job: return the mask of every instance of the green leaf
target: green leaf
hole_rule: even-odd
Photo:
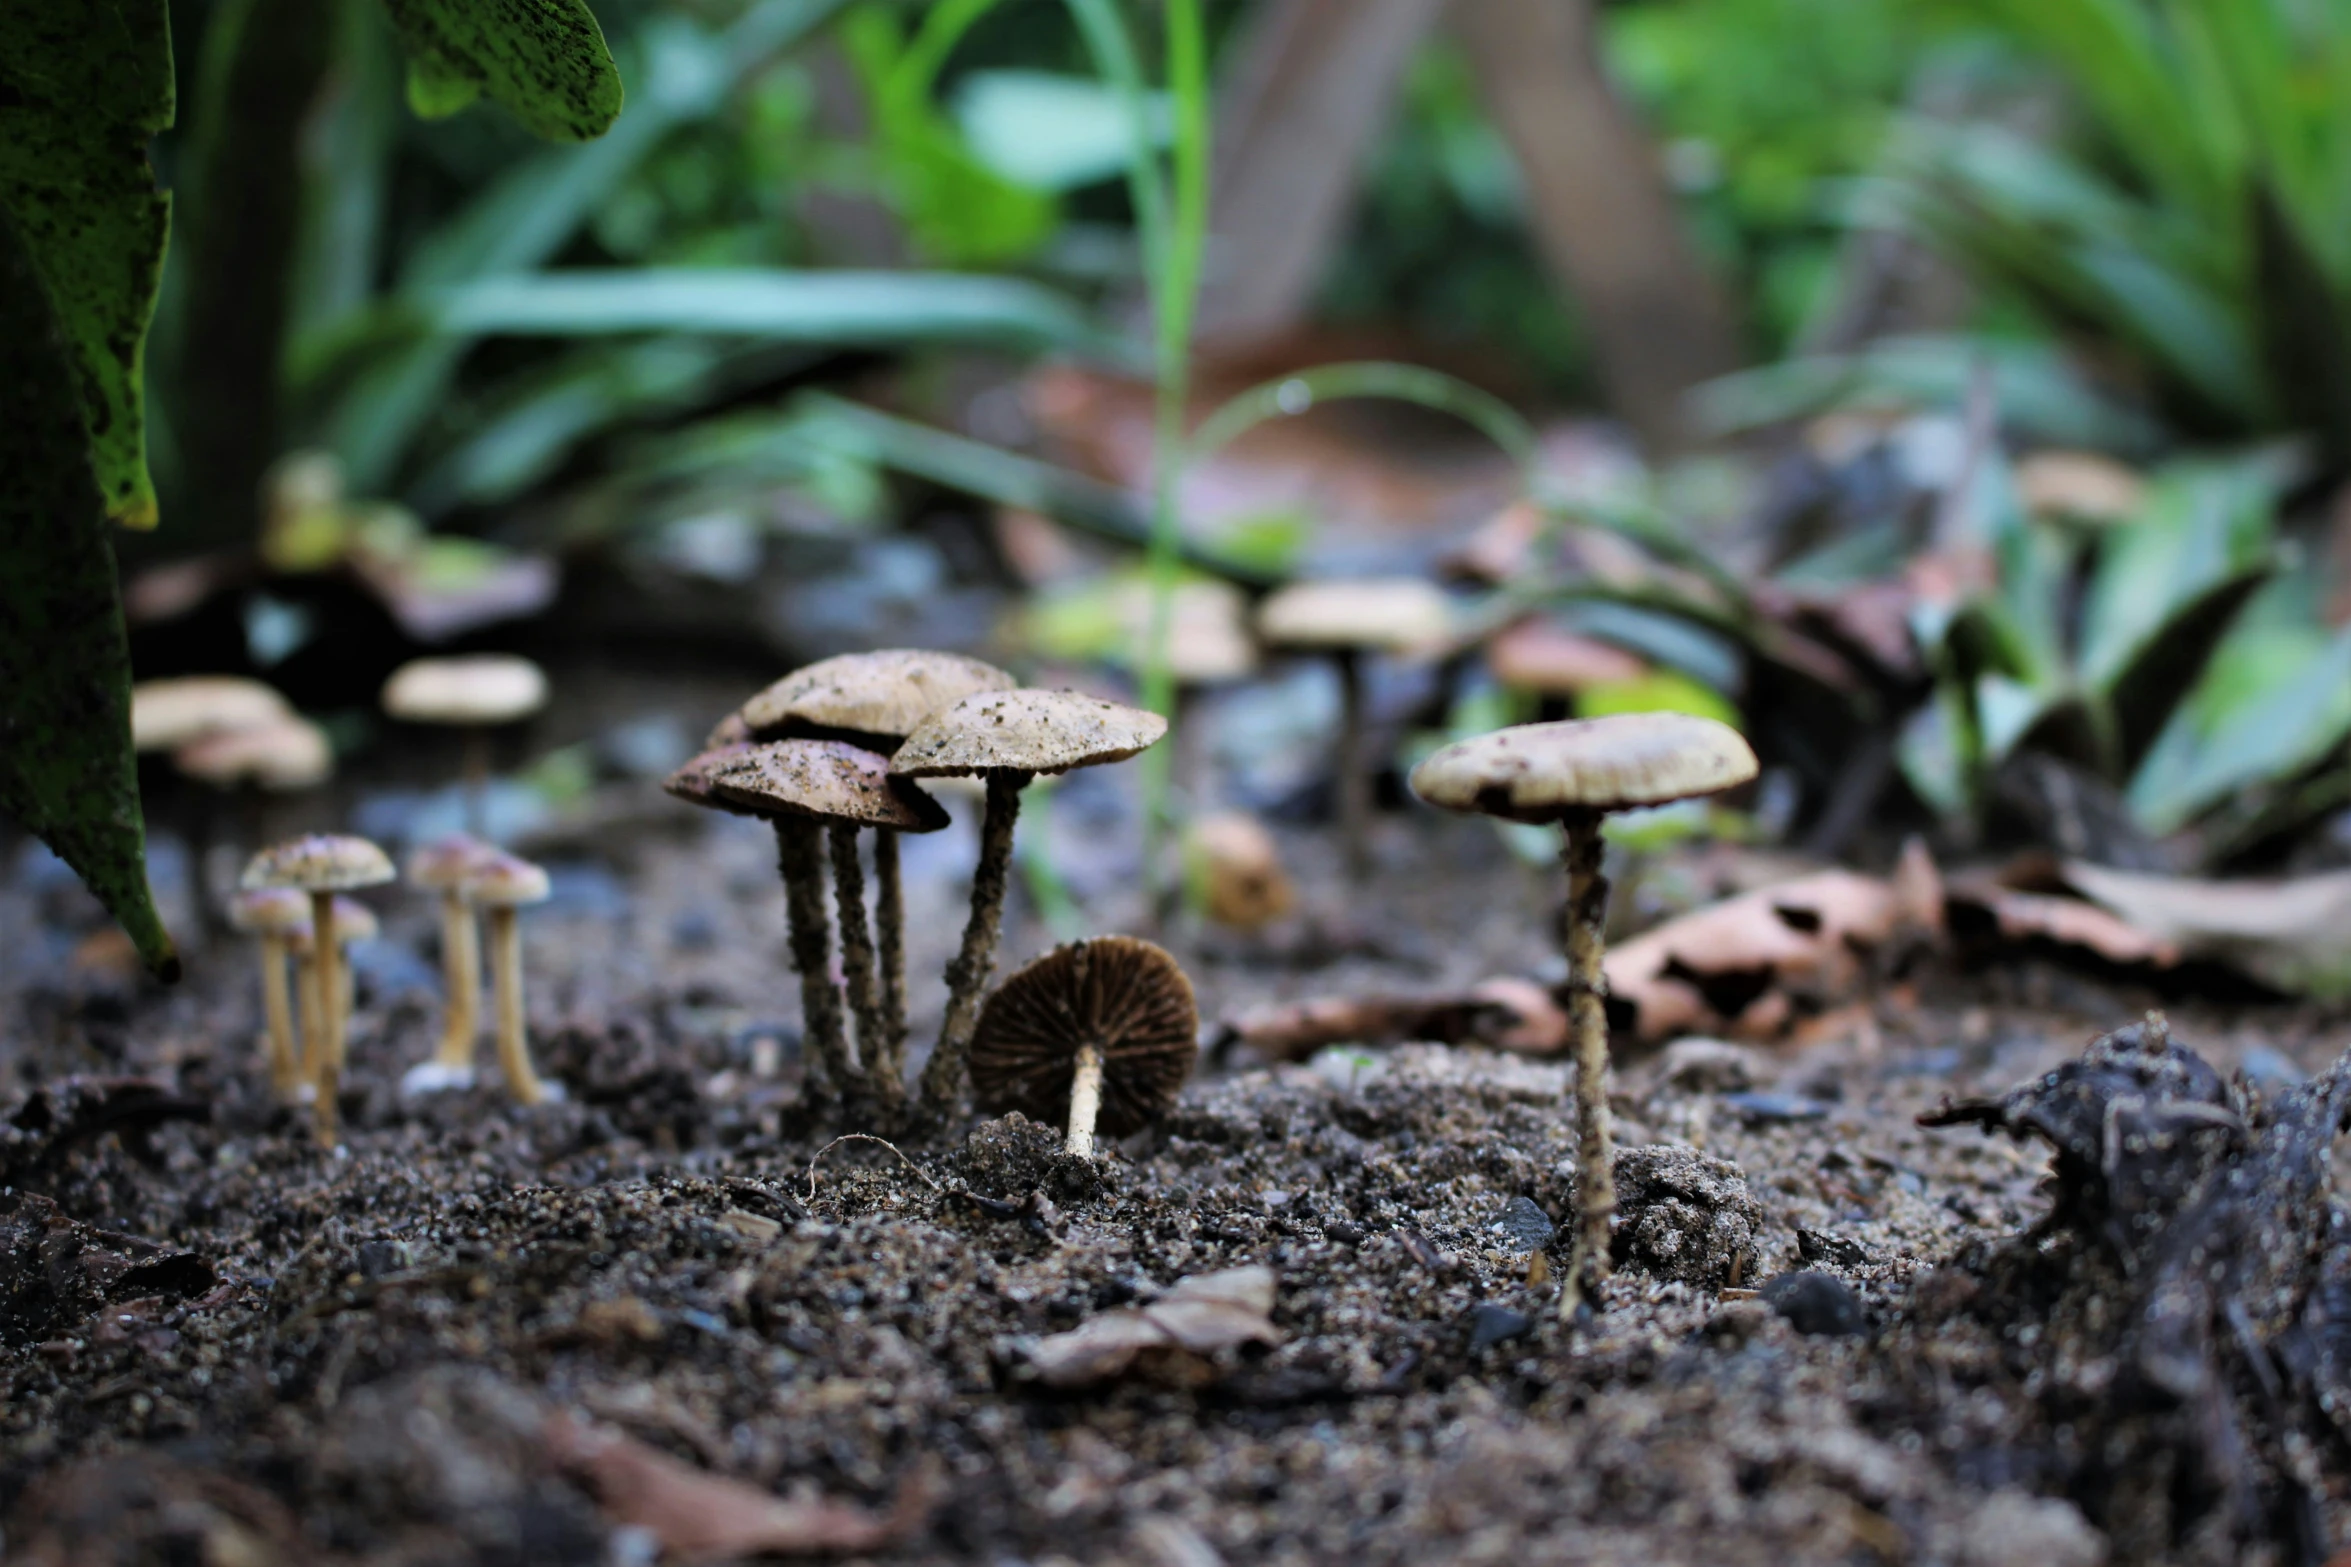
[[[479,98],[481,90],[479,82],[446,68],[435,57],[420,55],[409,62],[405,86],[406,98],[412,112],[421,119],[434,120],[451,117],[469,107]]]
[[[2152,832],[2171,832],[2242,790],[2283,781],[2321,760],[2351,733],[2351,631],[2343,631],[2314,655],[2274,673],[2264,686],[2246,693],[2201,734],[2194,719],[2202,704],[2184,705],[2155,743],[2126,796],[2134,816]]]
[[[177,977],[178,958],[153,905],[144,870],[144,840],[129,723],[129,656],[103,499],[85,445],[75,390],[75,370],[31,253],[8,214],[0,211],[0,471],[8,476],[0,486],[0,809],[41,838],[76,871],[122,925],[151,969],[166,980]]]
[[[457,83],[463,82],[507,108],[534,134],[552,141],[586,141],[601,135],[619,118],[623,99],[622,83],[596,19],[583,0],[385,0],[411,62],[410,100],[420,111],[455,112]]]
[[[147,140],[171,123],[174,110],[172,53],[165,0],[8,0],[0,9],[0,206],[11,218],[69,352],[68,406],[79,408],[91,463],[108,515],[127,526],[153,528],[159,515],[146,458],[141,355],[160,280],[170,207],[147,162]]]

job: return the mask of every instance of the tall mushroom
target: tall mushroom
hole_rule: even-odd
[[[991,1114],[1017,1110],[1038,1121],[1066,1126],[1066,1151],[1091,1158],[1097,1129],[1114,1138],[1140,1131],[1172,1106],[1197,1057],[1198,1018],[1192,985],[1172,956],[1152,942],[1111,935],[1064,945],[1013,974],[987,999],[972,1038],[969,1061],[976,1102]]]
[[[537,663],[517,655],[485,654],[412,660],[394,671],[380,694],[384,713],[399,721],[461,728],[466,732],[465,771],[467,830],[478,837],[484,835],[485,796],[489,767],[488,730],[534,716],[546,705],[548,679]]]
[[[1341,720],[1335,768],[1336,809],[1349,877],[1360,882],[1368,873],[1373,770],[1363,753],[1366,724],[1363,660],[1368,653],[1403,653],[1441,641],[1451,629],[1451,605],[1441,590],[1419,578],[1335,579],[1298,583],[1274,593],[1259,607],[1259,633],[1271,648],[1330,655],[1340,682]]]
[[[133,686],[131,723],[134,747],[140,753],[177,752],[210,736],[293,719],[292,709],[274,688],[244,676],[211,675],[174,677],[141,682]],[[191,897],[198,928],[208,936],[216,929],[217,912],[210,889],[209,870],[217,823],[217,803],[208,795],[197,798],[186,818]]]
[[[529,1056],[523,984],[523,958],[519,928],[519,908],[544,901],[550,894],[550,881],[543,868],[508,853],[494,851],[477,858],[465,886],[466,897],[486,914],[499,1065],[509,1091],[522,1104],[534,1105],[563,1097],[560,1085],[548,1083],[537,1074]]]
[[[302,1079],[302,1064],[295,1036],[287,967],[288,944],[298,933],[307,935],[310,917],[306,897],[294,888],[276,887],[240,892],[230,902],[229,915],[232,928],[255,937],[259,948],[264,1016],[268,1042],[268,1060],[272,1089],[282,1100],[295,1098]]]
[[[910,735],[889,763],[892,776],[913,779],[968,775],[985,780],[986,798],[970,913],[958,953],[948,969],[948,1003],[938,1042],[922,1076],[921,1102],[944,1114],[960,1099],[972,1026],[993,966],[1022,790],[1037,776],[1125,760],[1156,744],[1169,727],[1159,715],[1067,691],[1023,690],[969,696],[928,718]]]
[[[482,986],[478,926],[467,884],[477,866],[496,851],[467,835],[457,834],[434,841],[411,853],[406,867],[410,883],[439,894],[441,921],[440,943],[446,995],[444,1026],[433,1058],[410,1069],[402,1076],[402,1092],[412,1094],[471,1087],[475,1046],[479,1030]]]
[[[333,1147],[339,1136],[337,1099],[345,1047],[340,1009],[331,999],[340,995],[340,945],[335,932],[334,893],[387,883],[396,878],[392,864],[379,847],[365,838],[340,835],[314,835],[287,841],[260,852],[246,867],[241,880],[244,888],[292,887],[309,894],[318,991],[327,1000],[311,1075],[317,1089],[314,1128],[320,1146]]]
[[[1602,818],[1609,813],[1710,795],[1753,781],[1759,768],[1753,751],[1739,733],[1714,720],[1670,713],[1644,713],[1510,727],[1448,746],[1428,758],[1413,771],[1410,785],[1423,800],[1445,809],[1533,824],[1559,823],[1564,829],[1568,893],[1566,936],[1570,1020],[1576,1064],[1577,1234],[1560,1304],[1564,1317],[1608,1278],[1610,1223],[1614,1208],[1612,1139],[1607,1108],[1608,1049],[1603,959],[1609,886],[1603,872]]]
[[[795,962],[802,971],[804,1014],[812,1051],[831,1050],[824,1062],[844,1087],[850,1079],[824,945],[821,867],[814,841],[819,825],[830,830],[848,996],[856,1018],[860,1061],[869,1090],[886,1106],[904,1101],[902,1068],[876,976],[874,951],[866,917],[855,835],[861,826],[889,832],[937,832],[949,822],[945,810],[918,788],[890,777],[884,757],[839,740],[782,740],[743,748],[710,768],[709,787],[720,802],[769,817],[774,822],[790,900]],[[820,1038],[820,1012],[830,1008],[830,1036]],[[792,866],[801,868],[795,889]]]

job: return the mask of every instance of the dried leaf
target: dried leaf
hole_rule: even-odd
[[[2061,867],[2065,881],[2140,932],[2185,956],[2223,962],[2283,990],[2333,997],[2351,990],[2351,870],[2280,881],[2208,881],[2122,871],[2070,860]]]
[[[1220,1374],[1217,1356],[1246,1344],[1279,1343],[1280,1334],[1269,1321],[1277,1284],[1271,1269],[1255,1266],[1184,1278],[1158,1299],[1146,1305],[1103,1312],[1070,1331],[1045,1338],[1029,1349],[1028,1365],[1039,1381],[1050,1387],[1073,1389],[1094,1386],[1132,1373],[1152,1380],[1190,1386],[1206,1385]]]

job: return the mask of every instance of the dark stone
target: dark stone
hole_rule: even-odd
[[[1472,1352],[1481,1351],[1496,1344],[1524,1336],[1532,1330],[1533,1322],[1527,1314],[1490,1302],[1477,1305],[1469,1314],[1470,1334],[1469,1346]]]
[[[1548,1245],[1556,1233],[1556,1226],[1545,1210],[1525,1195],[1513,1198],[1487,1227],[1488,1233],[1499,1237],[1507,1248],[1523,1253],[1533,1252]]]
[[[1827,1263],[1851,1267],[1864,1267],[1883,1261],[1883,1256],[1878,1249],[1854,1238],[1808,1227],[1799,1227],[1797,1234],[1799,1255],[1808,1263]]]
[[[1832,1275],[1809,1270],[1783,1274],[1766,1283],[1760,1292],[1761,1300],[1805,1336],[1857,1336],[1866,1330],[1860,1301],[1850,1287]]]
[[[1745,1092],[1725,1095],[1722,1101],[1750,1125],[1787,1124],[1816,1121],[1826,1118],[1832,1107],[1827,1101],[1798,1095],[1764,1092]]]

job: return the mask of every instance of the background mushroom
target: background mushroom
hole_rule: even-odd
[[[1334,662],[1340,683],[1341,717],[1334,781],[1337,817],[1349,875],[1359,881],[1368,873],[1373,771],[1364,755],[1365,699],[1362,659],[1366,653],[1402,652],[1441,641],[1451,629],[1451,605],[1440,589],[1418,578],[1324,580],[1296,584],[1270,595],[1259,608],[1258,631],[1269,647],[1328,655]]]
[[[410,1069],[402,1078],[403,1093],[421,1093],[472,1086],[473,1057],[480,1024],[481,974],[477,920],[466,887],[475,868],[496,851],[467,835],[457,833],[414,850],[407,863],[407,878],[413,885],[439,893],[441,920],[440,940],[445,990],[445,1023],[433,1058]]]
[[[1020,690],[970,696],[927,718],[906,740],[889,764],[892,776],[917,779],[953,776],[982,777],[987,791],[970,913],[960,947],[947,972],[949,994],[939,1039],[922,1077],[922,1103],[943,1113],[959,1099],[973,1022],[993,965],[1022,789],[1037,776],[1128,759],[1157,742],[1167,731],[1167,721],[1152,713],[1067,691]]]
[[[396,669],[382,690],[381,703],[387,715],[399,721],[462,728],[465,732],[465,787],[467,830],[476,836],[485,836],[485,796],[489,769],[488,732],[493,728],[532,717],[545,706],[549,692],[545,674],[535,662],[517,655],[486,654],[414,660]]]
[[[1198,1020],[1192,985],[1173,957],[1155,944],[1131,937],[1111,935],[1062,946],[1011,975],[987,1000],[972,1039],[969,1061],[976,1101],[989,1113],[1020,1112],[1044,1123],[1066,1125],[1068,1153],[1091,1158],[1097,1129],[1114,1139],[1142,1129],[1171,1107],[1196,1060]]]
[[[173,753],[216,734],[292,719],[292,708],[274,688],[244,676],[178,676],[138,683],[133,687],[131,720],[134,748],[141,753]],[[217,930],[217,907],[212,898],[210,863],[216,838],[217,801],[209,791],[193,800],[184,819],[189,868],[189,887],[196,927],[207,938]]]
[[[1529,616],[1498,632],[1485,647],[1485,660],[1497,684],[1534,700],[1536,721],[1558,721],[1571,715],[1573,699],[1591,687],[1637,681],[1651,672],[1646,661],[1610,643],[1582,634],[1540,616]]]
[[[171,754],[177,772],[208,787],[214,796],[237,800],[242,824],[236,833],[237,847],[249,847],[269,839],[273,815],[265,807],[266,798],[316,788],[333,776],[333,749],[323,728],[289,711],[252,726],[215,731],[185,743]],[[209,801],[199,807],[198,817],[209,823],[213,815]],[[205,909],[212,907],[200,880],[195,890]],[[203,836],[208,841],[214,835],[209,825]],[[198,852],[210,858],[209,846]]]
[[[1672,713],[1644,713],[1513,727],[1460,742],[1434,753],[1412,772],[1411,785],[1420,798],[1445,809],[1527,823],[1559,823],[1564,829],[1568,891],[1566,933],[1570,1025],[1576,1064],[1577,1168],[1577,1234],[1560,1304],[1564,1316],[1609,1276],[1610,1221],[1614,1208],[1612,1139],[1607,1108],[1608,1043],[1602,961],[1609,887],[1603,871],[1602,817],[1612,812],[1714,794],[1754,780],[1759,769],[1754,753],[1739,733],[1714,720]]]
[[[298,933],[307,934],[310,919],[306,897],[293,888],[273,887],[239,892],[230,902],[229,915],[232,928],[255,937],[259,951],[264,1017],[268,1043],[268,1064],[273,1091],[283,1100],[295,1096],[302,1078],[302,1063],[295,1036],[287,966],[289,942]]]
[[[340,996],[340,951],[335,929],[334,893],[391,882],[395,877],[394,867],[378,846],[365,838],[342,835],[313,835],[291,840],[262,851],[247,865],[241,881],[244,888],[291,887],[309,894],[315,970],[321,1001]],[[316,1136],[321,1146],[332,1147],[338,1139],[338,1094],[345,1042],[339,1006],[329,1001],[321,1007],[321,1027],[310,1068],[318,1092],[314,1108]]]
[[[549,878],[543,868],[508,853],[492,850],[478,858],[466,885],[466,897],[486,915],[499,1064],[509,1090],[518,1101],[530,1106],[563,1096],[559,1085],[547,1083],[536,1074],[528,1052],[523,982],[523,959],[519,929],[519,908],[544,901],[550,894]]]

